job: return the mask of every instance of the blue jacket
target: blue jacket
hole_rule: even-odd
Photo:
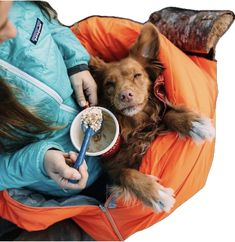
[[[17,27],[17,37],[0,44],[0,76],[4,78],[10,85],[17,88],[17,97],[19,101],[28,107],[36,110],[37,114],[46,120],[50,120],[55,126],[59,126],[64,125],[65,127],[53,132],[52,136],[40,135],[37,136],[37,141],[29,145],[10,155],[0,154],[0,189],[27,187],[48,194],[61,196],[65,196],[80,192],[71,190],[65,192],[51,179],[47,175],[44,169],[43,163],[45,152],[52,147],[64,151],[75,151],[69,136],[69,130],[72,121],[79,111],[79,107],[73,97],[73,90],[68,76],[79,71],[87,69],[87,64],[89,60],[89,56],[87,52],[73,34],[69,28],[62,26],[55,20],[49,20],[33,2],[14,2],[9,15],[10,21]],[[101,173],[101,167],[97,158],[91,157],[86,157],[89,175],[87,186],[93,183]]]

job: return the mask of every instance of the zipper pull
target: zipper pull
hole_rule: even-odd
[[[99,208],[104,212],[107,212],[107,209],[105,208],[106,207],[101,204],[99,204]]]

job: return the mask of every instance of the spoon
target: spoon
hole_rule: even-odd
[[[91,138],[98,133],[101,129],[103,121],[102,110],[96,107],[91,107],[84,110],[82,115],[81,116],[81,127],[84,133],[84,137],[82,143],[78,156],[73,167],[76,169],[80,169],[78,168],[82,165],[87,149],[88,149]],[[79,181],[75,180],[71,180],[70,178],[69,182],[73,183],[77,183]]]

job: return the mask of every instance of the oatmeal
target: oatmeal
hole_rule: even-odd
[[[85,127],[86,128],[90,127],[91,128],[96,132],[101,128],[103,117],[102,118],[102,113],[101,109],[97,108],[98,107],[94,107],[86,110],[85,111],[82,115],[81,117],[81,121],[82,121]]]

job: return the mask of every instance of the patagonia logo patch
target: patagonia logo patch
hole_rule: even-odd
[[[32,43],[36,45],[40,36],[42,30],[43,24],[43,22],[38,18],[37,18],[35,26],[32,34],[30,40]]]

